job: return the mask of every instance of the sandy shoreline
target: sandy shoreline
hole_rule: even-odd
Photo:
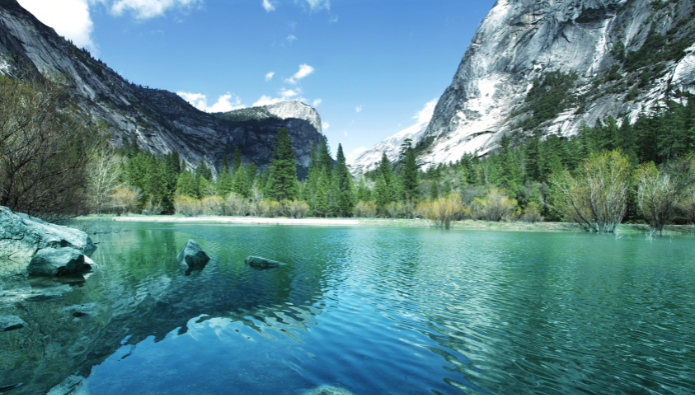
[[[295,219],[282,217],[276,218],[215,216],[186,217],[179,215],[139,215],[117,216],[110,215],[99,217],[90,215],[76,219],[83,221],[99,221],[169,223],[214,224],[222,224],[252,226],[289,226],[296,225],[300,226],[345,227],[385,227],[428,228],[433,227],[433,223],[425,219],[354,218],[313,218]],[[512,222],[495,222],[469,219],[451,223],[451,228],[465,230],[541,232],[569,232],[586,233],[577,225],[572,223],[554,222],[545,222],[529,223],[520,221]],[[664,235],[695,234],[695,227],[683,225],[669,225],[664,228]],[[646,225],[624,224],[618,227],[617,234],[644,234],[647,229]]]

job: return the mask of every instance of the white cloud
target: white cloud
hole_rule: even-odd
[[[322,129],[325,130],[329,128],[330,126],[331,125],[327,122],[322,122]]]
[[[362,105],[358,106],[355,108],[356,112],[356,113],[360,113],[362,110],[362,106],[360,106]]]
[[[290,43],[291,45],[296,39],[297,41],[297,37],[293,35],[289,35],[287,38],[287,39]]]
[[[348,137],[348,132],[346,131],[344,131],[344,136],[347,137]]]
[[[263,106],[275,104],[284,101],[280,98],[272,98],[269,96],[263,95],[259,100],[252,104],[253,107],[259,106]]]
[[[209,112],[226,112],[242,108],[246,108],[246,106],[242,104],[239,97],[229,93],[219,97],[216,103],[211,106],[207,106],[207,99],[206,95],[198,93],[181,92],[177,92],[178,95],[195,107],[202,111]]]
[[[59,34],[73,41],[76,46],[88,48],[91,52],[96,52],[97,48],[92,39],[93,23],[90,16],[89,7],[95,0],[64,0],[60,1],[52,0],[19,0],[20,5],[31,13],[44,24],[51,27]]]
[[[317,11],[323,9],[329,10],[330,8],[330,1],[328,0],[300,0],[298,1],[307,4],[311,10],[312,11]]]
[[[312,106],[315,107],[316,107],[322,103],[322,99],[318,98],[319,99],[315,99],[312,103]]]
[[[306,64],[303,64],[299,66],[299,71],[296,73],[290,78],[285,80],[285,82],[293,84],[296,84],[298,80],[302,79],[311,74],[316,70],[312,67]]]
[[[268,12],[274,11],[276,9],[274,4],[272,3],[268,0],[263,0],[262,3],[263,8]]]
[[[418,124],[422,124],[429,123],[432,117],[437,103],[438,103],[438,99],[436,98],[425,104],[424,108],[417,113],[413,118],[418,120]]]
[[[335,16],[329,19],[329,23],[337,23],[339,21],[339,17],[337,16]]]
[[[276,72],[270,72],[265,75],[265,81],[267,82],[271,81],[275,73]]]
[[[169,9],[182,8],[189,8],[197,3],[201,3],[203,0],[116,0],[111,7],[111,12],[116,15],[121,15],[125,12],[130,11],[139,19],[146,19],[161,16]]]
[[[259,100],[255,102],[252,106],[262,106],[275,104],[283,101],[292,100],[297,100],[303,102],[307,100],[300,96],[301,92],[301,89],[292,90],[283,88],[278,92],[280,96],[275,98],[265,95],[262,96]]]
[[[352,153],[346,155],[346,160],[351,163],[352,162],[363,153],[369,149],[370,148],[364,147],[359,147],[355,149],[354,149]]]

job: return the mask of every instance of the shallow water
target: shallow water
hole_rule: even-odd
[[[570,233],[489,232],[427,229],[201,225],[181,224],[125,224],[125,232],[97,237],[99,248],[92,258],[101,266],[87,281],[62,297],[38,302],[25,302],[29,323],[33,317],[37,323],[22,330],[25,340],[0,338],[4,358],[16,358],[13,369],[3,365],[5,379],[0,373],[0,386],[23,382],[24,386],[6,393],[44,393],[72,375],[60,388],[91,394],[304,394],[323,384],[365,394],[695,394],[695,239],[691,237],[662,238],[649,243],[643,236],[619,238]],[[184,276],[175,264],[176,253],[188,239],[195,239],[213,259],[203,271]],[[288,263],[279,269],[259,271],[242,264],[247,255],[258,255]],[[66,315],[64,307],[93,302],[96,310],[83,318]]]

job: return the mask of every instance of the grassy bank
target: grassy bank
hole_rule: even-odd
[[[89,216],[79,217],[77,221],[126,222],[183,223],[253,225],[292,225],[315,226],[351,226],[423,228],[434,226],[431,221],[423,219],[350,218],[313,218],[295,219],[282,217],[274,218],[249,217],[209,216],[189,217],[178,215],[128,215],[126,216]],[[584,233],[583,229],[573,223],[555,222],[539,222],[531,223],[519,221],[515,222],[500,222],[475,220],[452,221],[452,229],[499,231],[563,232],[575,232]],[[695,234],[695,226],[672,225],[664,227],[664,236],[674,235]],[[647,225],[623,224],[618,227],[617,234],[645,234],[648,230]]]

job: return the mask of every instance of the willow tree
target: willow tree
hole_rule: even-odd
[[[662,234],[664,226],[670,224],[676,216],[677,208],[681,202],[686,200],[683,195],[686,190],[695,180],[695,157],[681,159],[659,168],[652,162],[645,163],[639,166],[635,173],[635,186],[636,198],[640,211],[647,222],[651,232]]]
[[[574,176],[567,171],[557,172],[551,176],[550,181],[554,188],[552,207],[564,214],[566,221],[575,222],[586,230],[601,233],[613,233],[625,215],[627,207],[627,197],[630,185],[631,167],[628,158],[619,150],[594,154],[582,162]]]

